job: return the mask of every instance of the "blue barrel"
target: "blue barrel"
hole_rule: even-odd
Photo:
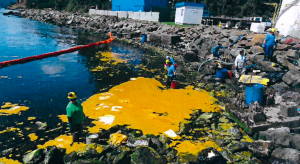
[[[217,69],[216,72],[216,78],[224,79],[228,78],[228,70],[224,68],[220,69]]]
[[[142,42],[146,42],[147,40],[147,35],[143,34],[142,37]]]
[[[261,84],[253,84],[249,85],[246,85],[245,92],[245,99],[246,103],[248,106],[253,102],[257,101],[260,105],[263,105],[263,85]]]

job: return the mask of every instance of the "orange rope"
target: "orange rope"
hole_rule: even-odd
[[[46,54],[32,56],[19,59],[10,60],[8,61],[0,62],[0,68],[1,68],[16,64],[21,64],[26,63],[31,61],[40,60],[41,60],[45,58],[62,55],[63,54],[70,53],[76,51],[77,51],[84,48],[88,48],[102,44],[106,44],[111,43],[114,39],[114,38],[111,33],[109,33],[107,34],[111,37],[108,39],[103,41],[95,42],[97,43],[92,43],[87,45],[79,46],[64,50],[56,51],[58,52],[44,53]]]

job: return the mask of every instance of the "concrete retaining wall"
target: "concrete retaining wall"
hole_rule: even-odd
[[[89,15],[103,15],[112,16],[116,16],[120,18],[130,18],[136,20],[145,20],[150,21],[159,22],[159,12],[135,12],[117,11],[99,10],[94,9],[90,9],[89,11]]]

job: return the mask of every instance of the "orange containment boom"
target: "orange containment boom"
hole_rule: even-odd
[[[102,44],[106,44],[111,43],[114,39],[114,38],[111,33],[109,33],[107,34],[111,37],[110,38],[104,41],[100,41],[95,43],[92,43],[87,45],[79,46],[64,50],[56,51],[58,52],[44,53],[46,54],[32,56],[19,59],[10,60],[8,61],[0,62],[0,68],[7,67],[11,65],[17,64],[21,64],[26,63],[31,61],[40,60],[45,58],[57,56],[68,53],[74,52],[80,50],[84,48],[88,48]]]

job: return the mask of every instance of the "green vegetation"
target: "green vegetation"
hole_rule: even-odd
[[[27,7],[30,8],[44,9],[45,8],[53,8],[57,10],[65,10],[71,12],[88,12],[88,9],[92,7],[92,6],[96,7],[97,4],[98,9],[110,9],[111,7],[111,1],[107,0],[27,0]]]
[[[224,15],[229,16],[237,17],[252,16],[261,16],[272,17],[274,11],[274,7],[263,4],[266,3],[280,3],[280,0],[220,0],[192,0],[194,1],[188,0],[169,0],[169,9],[163,8],[161,12],[165,11],[163,15],[170,15],[172,21],[174,19],[175,11],[175,4],[179,2],[188,2],[203,3],[206,5],[205,9],[214,14],[218,16]],[[73,12],[87,12],[90,7],[92,6],[96,7],[97,4],[98,9],[104,9],[108,10],[111,9],[111,0],[27,0],[27,6],[30,8],[37,8],[41,9],[46,8],[54,8],[58,10],[65,10]],[[152,11],[158,11],[159,9],[154,7]],[[162,21],[166,21],[165,19],[169,19],[168,16]]]
[[[175,24],[174,22],[162,22],[163,24],[172,25],[178,27],[185,27],[196,26],[194,25],[185,24],[181,25]]]

